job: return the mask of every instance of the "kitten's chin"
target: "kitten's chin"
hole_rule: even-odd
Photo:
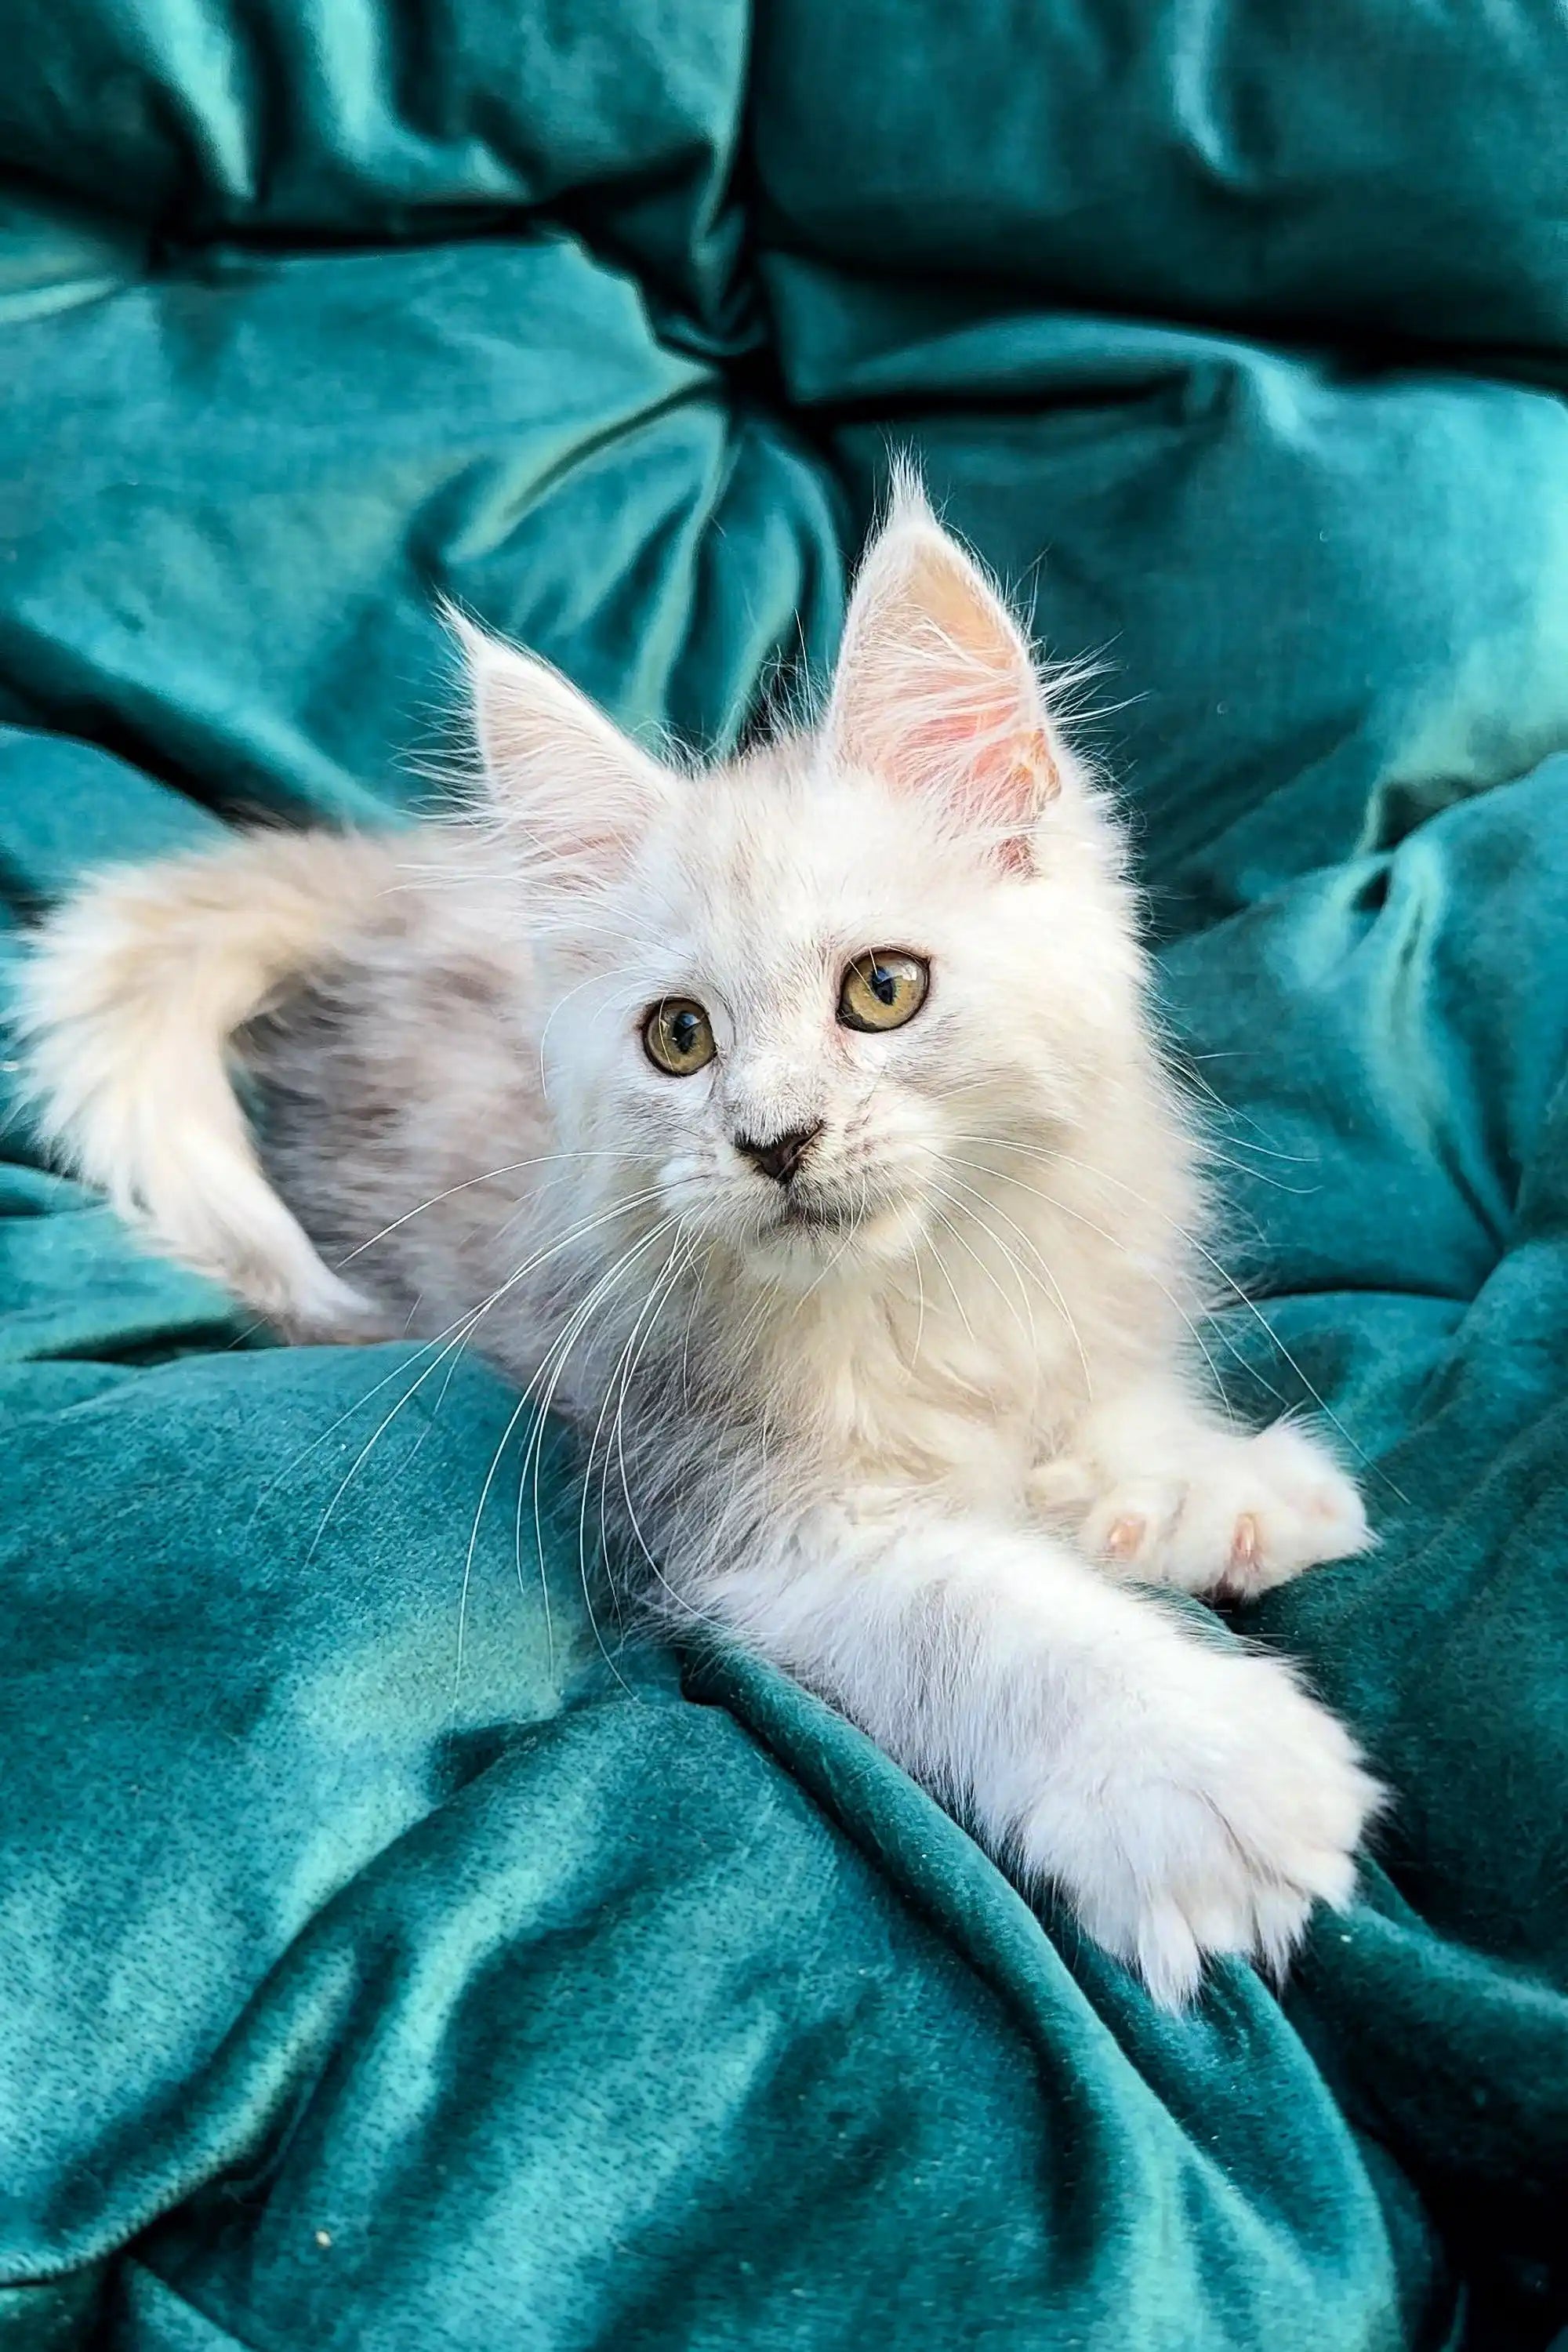
[[[816,1283],[828,1267],[844,1274],[890,1265],[907,1259],[921,1241],[925,1221],[919,1202],[911,1198],[896,1198],[874,1206],[794,1203],[752,1244],[747,1255],[773,1281]]]

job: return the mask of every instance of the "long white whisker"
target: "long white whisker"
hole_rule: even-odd
[[[384,1433],[426,1381],[450,1356],[454,1359],[485,1312],[499,1302],[506,1286],[503,1283],[491,1292],[480,1307],[449,1328],[457,1333],[395,1402],[359,1451],[322,1513],[306,1557],[306,1566],[313,1559],[328,1526],[345,1493]]]
[[[910,1362],[911,1373],[918,1368],[923,1334],[926,1311],[925,1289],[921,1263],[921,1252],[918,1242],[913,1253],[912,1265],[917,1285],[918,1303],[917,1326]]]
[[[716,1244],[710,1240],[706,1245],[696,1282],[693,1286],[683,1332],[681,1353],[681,1389],[683,1402],[689,1409],[690,1401],[689,1365],[689,1352],[693,1323],[698,1308]]]
[[[447,1351],[442,1345],[465,1326],[470,1330],[480,1316],[500,1301],[506,1289],[503,1284],[479,1308],[466,1310],[429,1339],[421,1343],[411,1359],[402,1359],[304,1446],[260,1490],[251,1514],[251,1524],[271,1493],[366,1404],[431,1349],[441,1349],[436,1365],[444,1360]],[[600,1220],[593,1218],[576,1225],[520,1271],[520,1276],[533,1271],[558,1249],[580,1238]],[[648,1187],[645,1192],[624,1199],[605,1214],[615,1214],[637,1204],[638,1200],[656,1197],[658,1187]]]
[[[1178,1222],[1144,1199],[1135,1189],[1105,1171],[1085,1170],[1119,1187],[1173,1228],[1205,1262],[1258,1325],[1320,1412],[1368,1470],[1380,1478],[1401,1503],[1409,1501],[1384,1470],[1373,1462],[1336,1415],[1258,1306],[1211,1252]]]
[[[1214,1386],[1215,1403],[1226,1410],[1223,1380],[1201,1330],[1176,1293],[1147,1266],[1144,1273],[1172,1307],[1207,1368]],[[1005,1182],[1027,1192],[1093,1231],[1114,1248],[1120,1246],[1117,1238],[1085,1214],[1016,1176],[982,1163],[959,1160],[956,1164],[969,1166],[999,1182]],[[1019,1151],[1047,1165],[1065,1160],[1067,1156],[1058,1151],[1049,1152],[996,1137],[973,1138],[988,1149],[993,1146]],[[1226,1333],[1220,1329],[1217,1335],[1227,1352],[1282,1406],[1288,1402],[1248,1361]]]
[[[337,1262],[341,1269],[411,1221],[416,1216],[468,1189],[524,1170],[561,1161],[586,1159],[609,1159],[622,1161],[637,1158],[637,1154],[605,1151],[573,1151],[548,1153],[504,1164],[457,1182],[417,1204],[363,1241]]]
[[[985,1203],[1015,1233],[1035,1264],[1070,1333],[1083,1372],[1086,1395],[1092,1400],[1094,1381],[1078,1326],[1067,1299],[1050,1266],[1032,1238],[998,1203],[955,1176],[951,1181]],[[981,1163],[944,1155],[944,1170],[950,1176],[952,1165],[963,1166],[1002,1181],[1014,1181]]]
[[[675,1222],[675,1213],[668,1213],[602,1273],[573,1314],[547,1356],[546,1363],[553,1362],[525,1451],[521,1476],[529,1478],[531,1459],[535,1538],[542,1575],[544,1556],[541,1492],[543,1434],[555,1395],[572,1349],[602,1302],[609,1296],[638,1257]],[[629,1690],[605,1645],[593,1607],[584,1559],[579,1556],[586,1612],[602,1654],[622,1686]]]
[[[510,1439],[523,1412],[527,1410],[539,1380],[558,1348],[561,1351],[555,1375],[558,1379],[574,1334],[570,1320],[563,1339],[552,1344],[540,1368],[520,1395],[492,1459],[479,1496],[467,1552],[459,1606],[457,1676],[460,1680],[467,1609],[473,1563],[486,1502]],[[656,1225],[649,1235],[629,1246],[611,1269],[612,1276],[623,1270],[663,1227]],[[542,1540],[540,1548],[541,1582],[547,1628],[550,1624],[547,1578]],[[527,1449],[519,1471],[519,1512],[526,1481]],[[552,1381],[549,1395],[541,1407],[538,1425],[542,1430],[555,1387]],[[604,1285],[601,1279],[585,1303],[589,1312]],[[600,1639],[600,1646],[611,1669],[624,1684]],[[547,1634],[552,1672],[553,1648],[552,1631]],[[590,1599],[588,1602],[589,1620],[597,1636]],[[518,1538],[518,1570],[521,1588],[521,1542]],[[588,1596],[585,1562],[584,1566],[584,1594]]]
[[[1216,1408],[1226,1411],[1224,1386],[1218,1369],[1199,1328],[1175,1292],[1146,1265],[1143,1271],[1174,1311],[1204,1360],[1214,1386]],[[1087,1227],[1115,1249],[1116,1237],[1082,1213],[1024,1180],[999,1170],[981,1168],[979,1171],[1028,1192]],[[1246,1362],[1228,1339],[1224,1342],[1238,1361]],[[1281,1405],[1285,1401],[1271,1390]],[[980,1163],[960,1162],[978,1167]]]
[[[695,1246],[689,1244],[687,1253],[660,1295],[645,1337],[622,1381],[612,1433],[617,1455],[622,1492],[628,1520],[645,1559],[661,1585],[689,1618],[695,1617],[706,1622],[716,1622],[708,1612],[696,1610],[689,1598],[676,1591],[644,1537],[631,1495],[624,1445],[624,1410],[630,1386],[663,1306],[685,1268],[691,1264]],[[604,1508],[603,1489],[601,1495],[602,1524]]]
[[[1205,1164],[1229,1169],[1252,1182],[1259,1183],[1294,1197],[1313,1198],[1324,1189],[1320,1185],[1296,1187],[1215,1149],[1212,1144],[1205,1141],[1200,1147]],[[1250,1148],[1239,1143],[1238,1148]]]
[[[538,1042],[538,1060],[541,1091],[547,1102],[549,1097],[546,1072],[546,1047],[549,1033],[559,1013],[585,989],[596,984],[605,984],[633,968],[624,965],[593,973],[558,998],[552,1005],[542,1027]]]
[[[1058,1150],[1050,1153],[994,1137],[986,1140],[993,1146],[1018,1150],[1048,1163],[1052,1160],[1122,1191],[1173,1231],[1198,1255],[1255,1320],[1321,1414],[1367,1469],[1383,1481],[1400,1502],[1409,1501],[1381,1465],[1373,1462],[1333,1412],[1266,1317],[1236,1279],[1186,1226],[1121,1178]],[[1077,1219],[1114,1244],[1114,1238],[1080,1211],[1037,1188],[1023,1184],[1049,1205]]]
[[[453,1336],[391,1408],[363,1445],[328,1505],[319,1523],[306,1559],[312,1560],[328,1525],[345,1492],[385,1430],[450,1354],[459,1352],[479,1323],[531,1273],[562,1250],[617,1215],[629,1213],[647,1198],[656,1197],[658,1187],[649,1187],[584,1221],[511,1272],[477,1307],[447,1328]]]
[[[935,1264],[943,1279],[961,1323],[972,1344],[975,1344],[975,1337],[961,1296],[944,1259],[934,1241],[927,1237],[922,1245],[930,1248]],[[943,1230],[951,1234],[952,1230],[950,1221],[939,1214],[936,1219]]]
[[[543,1442],[551,1411],[572,1351],[597,1311],[642,1254],[668,1227],[668,1216],[623,1253],[596,1280],[553,1344],[535,1380],[547,1376],[529,1434],[520,1472],[520,1483],[531,1487],[536,1549],[542,1579],[546,1575],[542,1526],[542,1481]],[[605,1645],[595,1612],[585,1560],[580,1550],[579,1566],[585,1612],[602,1656],[623,1689],[630,1690]]]
[[[940,1183],[936,1187],[942,1200],[960,1216],[966,1216],[984,1232],[1018,1282],[1027,1315],[1026,1322],[1000,1280],[955,1225],[949,1228],[953,1237],[992,1285],[1030,1348],[1032,1357],[1038,1356],[1038,1337],[1018,1266],[1011,1255],[975,1211]]]
[[[661,1286],[673,1268],[677,1270],[684,1239],[681,1219],[677,1220],[674,1238],[663,1266],[655,1274],[616,1361],[609,1372],[587,1456],[579,1514],[578,1535],[580,1566],[586,1575],[586,1521],[594,1467],[605,1424],[616,1404],[618,1380],[623,1380],[646,1318],[662,1296]],[[605,1497],[609,1465],[609,1449],[606,1445],[600,1487],[600,1532],[602,1544],[608,1542]]]
[[[546,1349],[542,1361],[518,1398],[491,1462],[482,1486],[466,1554],[459,1599],[453,1704],[457,1705],[465,1648],[468,1607],[475,1555],[486,1502],[510,1436],[552,1364],[563,1363],[581,1317],[591,1309],[605,1277],[600,1281]],[[547,1396],[531,1426],[520,1469],[520,1497],[526,1483],[530,1451],[535,1437],[542,1433],[550,1402]],[[541,1581],[546,1613],[549,1609],[546,1569],[542,1528],[536,1519]],[[651,1237],[646,1235],[617,1258],[611,1273],[619,1269]],[[518,1542],[518,1571],[521,1590],[521,1546]],[[588,1616],[597,1635],[590,1602]],[[553,1660],[552,1631],[550,1637],[550,1657]],[[605,1651],[606,1663],[616,1672]]]

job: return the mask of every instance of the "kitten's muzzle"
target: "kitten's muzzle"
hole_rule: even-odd
[[[736,1135],[733,1147],[766,1176],[784,1186],[791,1183],[807,1150],[823,1130],[823,1121],[810,1127],[790,1130],[766,1141]]]

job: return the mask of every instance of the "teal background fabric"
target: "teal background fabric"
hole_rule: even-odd
[[[1129,795],[1172,1039],[1205,1105],[1226,1196],[1225,1262],[1261,1305],[1218,1291],[1210,1346],[1237,1402],[1258,1415],[1321,1393],[1362,1455],[1381,1549],[1273,1597],[1241,1630],[1299,1654],[1397,1790],[1352,1914],[1321,1923],[1284,2002],[1235,1967],[1173,2021],[826,1710],[741,1658],[665,1654],[587,1617],[570,1462],[552,1438],[532,1506],[512,1449],[474,1518],[510,1403],[479,1366],[435,1375],[415,1349],[281,1350],[37,1161],[13,1105],[0,1181],[0,2346],[26,2352],[578,2352],[1023,2349],[1026,2352],[1538,2352],[1568,2347],[1568,18],[1558,0],[1067,4],[572,0],[12,0],[0,75],[0,877],[6,948],[86,863],[169,849],[247,814],[344,821],[438,799],[456,737],[441,592],[552,656],[634,729],[722,748],[833,655],[847,571],[897,447],[917,455],[946,514],[1028,604],[1047,652],[1106,664],[1088,740]]]

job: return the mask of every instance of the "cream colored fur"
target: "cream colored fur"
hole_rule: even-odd
[[[392,874],[392,857],[380,845],[280,834],[253,835],[239,851],[196,855],[106,877],[50,922],[47,948],[24,971],[21,1022],[35,1042],[30,1064],[44,1136],[58,1157],[171,1255],[228,1285],[261,1311],[301,1328],[342,1329],[363,1312],[354,1294],[329,1270],[264,1177],[227,1074],[230,1039],[280,988],[322,959],[338,929],[353,920]]]
[[[471,1339],[519,1381],[518,1444],[549,1403],[580,1429],[593,1515],[613,1524],[649,1605],[682,1627],[719,1624],[828,1696],[963,1816],[1026,1879],[1062,1885],[1093,1934],[1177,2002],[1217,1950],[1283,1965],[1315,1899],[1347,1899],[1356,1839],[1377,1794],[1347,1736],[1279,1660],[1215,1644],[1126,1580],[1244,1595],[1370,1541],[1355,1488],[1307,1429],[1233,1429],[1187,1360],[1203,1286],[1196,1151],[1143,1013],[1144,971],[1113,813],[1068,749],[1023,638],[994,593],[906,483],[859,578],[825,725],[731,767],[678,775],[633,747],[545,666],[465,630],[487,790],[478,813],[380,840],[273,836],[93,884],[45,930],[26,1006],[41,1116],[57,1151],[169,1248],[295,1331],[351,1337],[394,1315],[430,1338],[429,1370]],[[876,948],[925,960],[931,993],[905,1027],[863,1034],[835,1017],[848,961]],[[677,997],[704,1008],[716,1054],[685,1078],[655,1068],[640,1040],[648,1008]],[[239,1056],[269,1102],[264,1174],[230,1084]],[[760,1167],[754,1148],[793,1131],[813,1137],[786,1182]]]

